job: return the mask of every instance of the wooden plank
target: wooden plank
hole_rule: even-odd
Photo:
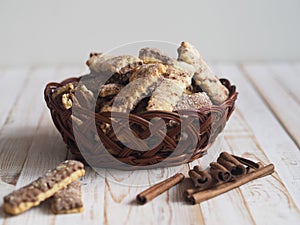
[[[291,139],[290,137],[281,126],[274,115],[267,106],[266,106],[256,90],[249,82],[245,76],[237,66],[230,64],[220,64],[218,67],[222,74],[226,74],[231,81],[236,84],[239,92],[240,92],[237,103],[241,118],[247,123],[248,129],[252,132],[251,136],[255,137],[255,143],[251,146],[246,145],[245,149],[242,151],[250,152],[255,150],[254,146],[260,149],[260,154],[257,150],[254,154],[265,162],[266,157],[275,164],[277,172],[281,180],[277,181],[283,183],[286,187],[292,199],[296,204],[299,209],[300,202],[300,195],[299,191],[300,185],[300,177],[299,170],[300,160],[299,149]],[[284,189],[282,193],[287,193]],[[238,131],[235,135],[239,135]],[[263,155],[266,155],[264,159]]]
[[[292,196],[291,196],[281,180],[276,173],[271,176],[259,179],[244,185],[239,188],[240,190],[241,198],[244,202],[244,208],[250,211],[253,221],[258,224],[280,224],[285,223],[292,224],[300,218],[299,211]],[[255,161],[261,161],[265,164],[271,163],[270,162],[253,134],[251,130],[249,130],[249,136],[239,135],[239,133],[232,133],[225,136],[226,143],[233,154],[240,155],[244,157],[249,158]],[[242,114],[236,113],[236,117]],[[280,200],[280,205],[277,204]]]
[[[54,167],[66,158],[66,148],[59,134],[55,128],[50,118],[50,114],[44,103],[43,94],[43,90],[46,83],[55,79],[62,79],[60,73],[66,70],[57,70],[54,68],[36,68],[30,74],[26,82],[22,91],[22,95],[15,104],[7,123],[3,127],[0,138],[1,140],[1,176],[4,181],[10,183],[17,184],[17,188],[28,183],[44,173],[45,171]],[[35,223],[37,218],[44,223],[46,219],[50,223],[54,217],[49,212],[47,203],[43,203],[40,207],[29,211],[17,217],[9,217],[2,223],[8,224],[24,224],[24,220],[28,223]],[[1,218],[0,224],[2,224]]]
[[[0,147],[1,169],[0,177],[7,183],[11,184],[15,184],[23,166],[34,135],[36,131],[36,127],[38,123],[40,115],[45,108],[42,94],[46,76],[49,76],[54,73],[54,70],[44,69],[36,69],[31,71],[27,79],[23,84],[22,94],[18,96],[10,111],[9,116],[6,120],[6,122],[3,126],[0,133]],[[6,86],[8,90],[13,86]],[[42,73],[45,76],[41,76]]]
[[[271,71],[273,76],[280,84],[290,96],[292,98],[300,105],[300,90],[299,86],[300,80],[300,70],[299,73],[295,67],[294,67],[292,63],[282,62],[278,62],[276,63],[270,63],[266,64],[267,68]]]
[[[67,154],[66,149],[59,135],[49,122],[47,113],[46,109],[44,109],[40,120],[38,124],[36,132],[30,147],[19,178],[16,187],[17,188],[21,187],[29,183],[44,174],[48,170],[53,168],[61,162],[65,160]],[[49,207],[49,202],[46,201],[39,206],[32,209],[26,212],[19,216],[15,217],[10,217],[5,220],[4,224],[35,224],[33,223],[42,224],[51,224],[55,216],[50,212]]]
[[[76,214],[72,214],[58,215],[53,218],[49,223],[57,225],[72,224],[104,224],[103,210],[104,206],[103,202],[104,190],[104,179],[97,174],[90,167],[86,167],[86,175],[81,179],[82,187],[82,192],[84,204],[84,212]]]
[[[0,206],[2,206],[3,202],[3,197],[15,189],[15,186],[13,185],[8,184],[4,182],[1,179],[0,182]],[[2,211],[4,210],[0,210],[0,224],[3,224],[4,219],[6,216],[4,212]]]
[[[87,168],[87,175],[82,179],[83,187],[83,198],[85,201],[85,209],[84,213],[78,214],[55,216],[49,211],[49,202],[42,203],[40,207],[35,208],[17,217],[13,217],[6,220],[4,224],[15,224],[15,223],[30,224],[34,223],[51,224],[79,223],[89,224],[93,221],[101,222],[103,218],[102,214],[103,210],[103,192],[98,190],[104,189],[104,179],[100,177],[93,171],[89,168]],[[34,156],[26,159],[21,175],[16,186],[22,186],[26,184],[42,174],[48,169],[55,167],[57,164],[65,159],[67,154],[65,145],[63,143],[59,134],[55,129],[50,120],[50,114],[46,108],[42,114],[42,125],[40,125],[37,131],[32,145],[27,156]],[[75,75],[79,71],[77,67],[64,67],[58,70],[55,76],[48,81],[56,80],[59,81],[65,79],[67,73]],[[47,148],[43,148],[44,144]]]
[[[135,203],[135,198],[137,194],[151,185],[169,177],[179,171],[186,173],[187,167],[185,166],[171,168],[161,169],[143,170],[131,172],[119,173],[115,171],[113,175],[107,175],[107,173],[111,173],[111,171],[106,171],[106,182],[104,203],[105,203],[104,219],[105,224],[191,224],[198,223],[203,224],[202,216],[199,207],[185,204],[182,193],[185,188],[181,184],[165,193],[164,193],[145,205],[142,206]],[[131,186],[127,184],[134,183]],[[138,186],[133,185],[139,184]]]
[[[16,92],[13,85],[17,84],[17,88],[19,93],[14,94],[19,97],[12,103],[5,102],[7,108],[8,108],[9,115],[1,129],[0,134],[0,148],[1,168],[0,175],[3,182],[15,185],[16,184],[20,174],[32,141],[35,131],[35,127],[38,123],[42,110],[42,106],[37,102],[40,102],[36,93],[39,87],[38,85],[43,85],[40,79],[35,79],[37,76],[36,70],[31,70],[30,77],[20,71],[13,69],[7,71],[7,74],[14,75],[5,79],[4,87],[3,91],[8,92],[13,96],[14,92]],[[16,80],[23,81],[18,85]],[[0,223],[5,223],[5,221],[1,221],[4,217],[0,219]],[[2,194],[5,195],[9,193],[7,192]],[[29,102],[34,104],[29,104]],[[2,183],[1,187],[3,187]]]
[[[21,93],[13,104],[11,102],[11,109],[8,117],[0,132],[0,156],[2,160],[0,177],[5,177],[6,182],[14,184],[18,181],[14,178],[17,178],[23,165],[38,124],[39,118],[46,106],[43,96],[43,91],[45,86],[49,81],[66,79],[65,72],[73,72],[78,71],[78,67],[72,70],[68,69],[57,70],[52,67],[45,67],[41,68],[37,68],[33,69],[25,80],[22,85]],[[9,78],[5,86],[5,90],[13,89],[13,82],[12,84]],[[18,73],[13,69],[13,75]],[[50,120],[50,113],[47,112],[48,116]]]
[[[199,205],[203,214],[203,218],[206,225],[211,224],[218,224],[221,220],[223,224],[227,225],[236,224],[253,224],[253,222],[250,214],[245,207],[245,203],[241,197],[239,190],[233,190],[233,191],[210,200],[204,202]],[[200,165],[203,170],[209,168],[209,163],[215,161],[221,152],[225,150],[230,152],[230,149],[224,145],[227,145],[224,141],[224,131],[218,137],[216,141],[213,146],[208,149],[208,154],[197,160],[196,160],[189,164],[191,169],[195,165]],[[225,134],[229,132],[234,132],[233,128],[229,129],[226,126],[225,130]],[[230,120],[235,122],[235,117]]]
[[[0,129],[4,124],[5,122],[9,113],[18,96],[20,96],[22,93],[24,82],[28,74],[29,68],[30,67],[19,67],[17,68],[12,68],[4,70],[1,70],[0,75],[0,94],[1,98],[0,107]]]
[[[239,70],[234,65],[221,65],[217,68],[239,82],[238,86],[240,93],[237,109],[227,126],[223,144],[223,149],[249,157],[254,157],[265,162],[271,161],[275,163],[278,174],[252,182],[238,189],[195,206],[189,205],[183,200],[182,194],[188,184],[181,184],[158,197],[144,206],[135,205],[135,195],[150,185],[179,171],[187,173],[188,167],[173,168],[130,172],[107,170],[100,171],[100,176],[88,167],[86,176],[82,179],[83,187],[83,196],[85,203],[85,212],[79,214],[53,216],[49,210],[48,202],[17,217],[7,217],[0,213],[0,224],[66,224],[70,223],[91,224],[95,223],[106,224],[216,224],[221,222],[225,224],[277,224],[294,223],[299,221],[299,211],[296,205],[298,196],[299,175],[296,171],[300,156],[295,153],[298,149],[281,127],[252,87],[247,82]],[[36,124],[25,117],[21,117],[30,122],[24,123],[23,127],[32,127],[32,131],[27,135],[31,140],[24,161],[24,165],[21,171],[21,175],[15,181],[18,187],[23,185],[40,175],[46,170],[53,167],[66,157],[65,147],[59,135],[52,124],[49,113],[45,107],[39,113]],[[219,147],[215,145],[216,149],[210,148],[210,153],[198,162],[203,166],[214,159]],[[59,75],[50,75],[45,78],[46,82],[66,78],[68,69],[59,69]],[[264,127],[269,127],[276,135],[281,135],[280,140],[270,143],[269,130],[265,131]],[[13,123],[15,119],[19,120],[15,125],[17,131],[20,120],[21,113],[8,120]],[[12,146],[18,147],[18,143],[13,144],[13,139],[18,139],[19,135],[14,135],[10,142]],[[15,186],[0,183],[1,190],[4,186],[9,190]],[[281,146],[287,146],[287,151],[283,154]],[[14,157],[8,157],[9,164],[13,163]],[[265,120],[257,120],[257,115],[261,115]],[[2,144],[2,132],[0,138],[0,151]],[[20,169],[11,166],[12,171]],[[254,107],[249,107],[258,100]],[[285,155],[284,161],[280,158]],[[7,135],[12,134],[13,129]],[[282,180],[287,186],[283,185]]]
[[[281,83],[274,79],[273,74],[264,64],[255,63],[253,64],[244,64],[243,68],[248,77],[251,81],[257,90],[262,96],[267,104],[272,110],[278,119],[299,147],[300,147],[300,122],[299,118],[300,112],[300,105],[295,99],[291,97],[287,91]]]
[[[56,216],[54,220],[53,219],[53,224],[59,225],[60,224],[91,224],[96,223],[103,224],[104,198],[104,178],[98,175],[95,171],[88,167],[86,167],[86,175],[81,179],[82,185],[82,192],[84,203],[84,212],[79,214],[75,214],[65,215]],[[60,78],[55,80],[59,82],[69,77],[76,77],[87,73],[88,72],[84,66],[77,67],[72,66],[68,67],[63,67],[60,71]],[[72,155],[68,154],[68,158],[71,159]]]
[[[16,98],[21,92],[21,88],[27,76],[28,70],[28,66],[23,68],[13,69],[1,69],[0,74],[0,95],[4,97],[2,97],[0,103],[0,134],[1,132],[1,128],[5,122],[10,111],[12,106],[15,104]],[[0,205],[2,205],[3,197],[8,193],[14,190],[15,186],[8,184],[1,180],[5,180],[3,175],[4,169],[2,165],[2,159],[1,157],[0,172]],[[5,217],[6,216],[2,210],[0,210],[0,224],[2,224]],[[0,137],[0,147],[2,141]],[[5,171],[8,172],[10,171]]]
[[[203,213],[205,224],[218,224],[221,220],[223,224],[254,224],[254,222],[251,213],[248,211],[240,191],[236,189],[230,192],[199,204]],[[221,151],[231,151],[227,144],[224,140],[224,135],[233,133],[237,132],[245,136],[249,135],[248,131],[245,129],[246,125],[243,120],[233,115],[234,118],[231,118],[224,130],[218,137],[216,141],[212,147],[208,150],[208,154],[196,161],[189,164],[191,168],[195,165],[200,165],[204,169],[208,168],[210,162],[216,161],[217,158]],[[228,124],[232,124],[234,126],[229,126]],[[213,69],[218,72],[217,68]]]
[[[204,215],[208,218],[207,224],[216,224],[222,218],[226,218],[225,223],[235,224],[239,224],[240,219],[244,216],[245,222],[257,224],[280,224],[284,223],[293,224],[299,221],[299,211],[294,201],[278,176],[274,175],[275,178],[265,178],[258,181],[252,182],[243,186],[239,189],[200,204]],[[248,125],[238,108],[226,127],[225,138],[226,142],[223,144],[226,150],[239,155],[244,154],[245,157],[258,156],[257,160],[268,162],[268,160],[254,137],[254,134]],[[233,71],[231,69],[221,67],[219,71],[228,74]],[[269,206],[278,205],[278,199],[280,199],[280,206],[274,209]],[[236,207],[238,209],[240,205],[244,209],[237,210],[232,210]],[[232,195],[232,201],[228,200],[229,195]],[[245,215],[236,216],[241,212],[245,214]],[[240,197],[234,192],[239,192]],[[212,211],[216,215],[210,215]],[[245,80],[240,83],[246,84]],[[229,206],[228,201],[233,204]],[[273,195],[277,198],[272,199]],[[231,215],[226,217],[224,214]],[[273,214],[275,210],[277,214]],[[253,199],[253,194],[256,197]],[[254,182],[258,183],[256,186]],[[247,97],[243,100],[246,101]],[[266,218],[272,218],[267,220]],[[251,154],[248,153],[249,150]]]
[[[88,225],[97,223],[98,224],[104,224],[104,200],[105,178],[99,175],[90,167],[86,167],[86,175],[81,179],[82,187],[82,192],[84,203],[84,212],[79,214],[61,215],[55,217],[52,222],[57,225],[72,224],[88,224]],[[70,66],[68,67],[64,66],[59,70],[60,77],[54,80],[55,81],[59,82],[69,77],[76,77],[87,73],[88,72],[86,68],[82,66],[78,67]],[[72,159],[73,157],[68,151],[68,159]]]

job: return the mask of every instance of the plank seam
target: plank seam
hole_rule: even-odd
[[[295,145],[300,149],[300,146],[297,141],[293,136],[293,135],[287,128],[280,118],[273,109],[273,108],[270,103],[269,103],[264,95],[260,90],[255,83],[251,78],[250,74],[248,72],[245,68],[243,64],[239,64],[238,67],[246,76],[245,77],[256,91],[260,96],[262,100],[269,110],[270,112],[276,119],[279,123],[282,128],[288,135]]]

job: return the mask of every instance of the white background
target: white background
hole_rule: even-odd
[[[183,40],[190,41],[199,48],[205,59],[217,61],[276,60],[300,60],[300,0],[210,0],[205,1],[201,0],[171,1],[156,0],[148,1],[135,0],[119,1],[94,1],[58,0],[47,1],[37,0],[0,0],[0,65],[21,65],[25,64],[52,65],[80,63],[84,64],[90,51],[105,51],[122,44],[130,42],[152,39],[178,43]]]

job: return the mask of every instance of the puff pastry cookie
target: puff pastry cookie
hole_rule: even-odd
[[[178,49],[178,60],[183,61],[192,65],[196,68],[196,72],[194,76],[194,81],[195,79],[196,84],[200,86],[202,90],[206,92],[211,99],[214,104],[220,104],[224,102],[228,97],[229,93],[227,87],[223,86],[215,74],[211,70],[203,59],[198,51],[194,46],[187,42],[182,42],[180,47]]]
[[[165,74],[164,73],[164,78],[163,80],[157,87],[152,94],[147,107],[147,110],[160,110],[173,111],[174,108],[177,102],[178,102],[185,91],[186,88],[191,84],[192,74],[186,73],[171,66],[169,66]]]
[[[100,73],[104,73],[110,75],[112,75],[116,73],[119,74],[124,74],[132,70],[138,66],[142,65],[142,61],[137,57],[129,55],[114,56],[108,55],[101,53],[97,53],[99,54],[91,54],[86,64],[87,64],[92,72]]]
[[[113,104],[112,111],[121,112],[129,112],[134,109],[137,104],[144,98],[148,96],[153,92],[163,79],[162,74],[166,73],[167,67],[162,64],[157,63],[155,64],[147,64],[143,65],[134,72],[130,78],[130,83],[124,87],[120,93],[116,97]]]
[[[215,74],[210,69],[196,48],[188,42],[182,42],[179,48],[177,49],[178,55],[177,59],[171,57],[156,48],[144,48],[140,49],[138,57],[128,55],[114,56],[101,53],[92,53],[87,63],[91,71],[89,75],[81,76],[83,84],[68,84],[58,89],[52,96],[56,100],[59,95],[64,108],[70,109],[77,104],[85,108],[95,108],[96,113],[109,111],[138,113],[145,110],[149,111],[154,110],[172,111],[190,109],[199,109],[221,104],[228,98],[229,92],[227,88],[223,85]],[[97,99],[95,107],[89,104],[96,96]]]
[[[197,92],[199,93],[194,93],[189,95],[184,93],[181,98],[177,103],[174,109],[174,111],[181,110],[189,109],[193,109],[198,110],[205,107],[209,107],[212,106],[212,103],[210,99],[206,93],[202,92]]]

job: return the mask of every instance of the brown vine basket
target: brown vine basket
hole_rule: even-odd
[[[235,102],[237,97],[236,87],[230,83],[227,79],[220,79],[221,83],[229,90],[229,96],[227,100],[220,105],[195,111],[187,110],[178,112],[158,111],[147,111],[129,115],[129,122],[131,130],[126,130],[120,121],[128,120],[128,114],[122,113],[116,113],[114,117],[119,123],[118,130],[122,132],[123,137],[128,141],[134,143],[127,134],[131,132],[140,139],[148,138],[151,133],[149,127],[152,125],[151,119],[159,117],[163,119],[166,124],[172,124],[172,126],[164,126],[167,130],[162,142],[154,148],[147,151],[139,151],[146,146],[139,146],[140,143],[135,143],[136,148],[132,149],[125,146],[118,139],[113,129],[105,133],[101,128],[104,124],[112,124],[111,113],[107,112],[96,113],[88,110],[83,107],[75,110],[83,115],[80,129],[72,123],[72,109],[65,109],[61,103],[61,98],[51,98],[56,89],[66,84],[71,82],[75,83],[80,81],[80,77],[76,78],[70,78],[58,83],[53,82],[46,85],[44,92],[45,100],[50,111],[54,123],[61,135],[68,148],[76,159],[83,161],[94,167],[111,168],[132,170],[139,169],[146,169],[156,167],[176,166],[185,163],[190,162],[203,156],[224,128],[234,109]],[[187,120],[184,124],[185,138],[180,138],[182,129],[181,124],[184,118]],[[156,127],[151,131],[162,136],[162,130]],[[195,122],[201,126],[194,126]],[[176,148],[180,140],[180,147]]]

